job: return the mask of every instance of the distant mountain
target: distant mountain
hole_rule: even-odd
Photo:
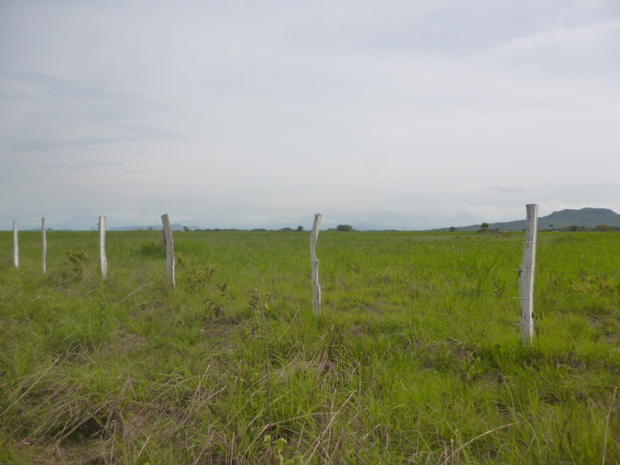
[[[601,208],[583,208],[581,209],[567,209],[554,212],[549,215],[543,217],[539,217],[538,222],[539,229],[565,229],[574,226],[586,228],[590,229],[603,224],[620,229],[620,215],[609,209]],[[509,231],[514,230],[518,231],[526,229],[526,219],[507,222],[491,223],[488,229],[497,229],[503,231]],[[471,230],[479,230],[480,224],[461,227],[455,229],[464,231]],[[440,230],[447,230],[450,228],[443,228]]]
[[[114,227],[109,229],[112,231],[125,231],[144,230],[150,230],[148,229],[156,230],[160,230],[162,229],[161,225],[159,226],[136,226]]]

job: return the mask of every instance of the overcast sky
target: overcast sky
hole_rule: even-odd
[[[526,202],[538,202],[543,215],[559,209],[598,206],[620,210],[620,0],[463,0],[157,1],[0,0],[0,228],[7,229],[14,218],[26,226],[47,215],[50,225],[94,226],[97,215],[108,215],[110,226],[158,224],[161,213],[168,212],[174,222],[207,227],[262,227],[310,225],[314,212],[322,212],[326,226],[344,223],[368,227],[425,228],[524,218]]]

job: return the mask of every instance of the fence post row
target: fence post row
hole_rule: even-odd
[[[13,222],[13,260],[15,268],[19,268],[19,246],[18,227],[18,223],[15,219]]]
[[[523,264],[520,273],[520,291],[521,313],[521,334],[523,343],[531,343],[534,336],[534,292],[536,253],[537,234],[538,204],[526,204],[527,222],[527,227],[525,244],[524,249]]]
[[[313,307],[315,314],[320,315],[321,313],[321,289],[319,281],[319,261],[316,254],[316,250],[319,231],[321,220],[321,214],[315,213],[310,242],[311,262],[311,277],[313,288]]]
[[[521,336],[524,343],[532,343],[535,334],[534,295],[538,213],[538,204],[526,204],[527,223],[526,238],[524,248],[523,262],[520,271]],[[315,215],[310,240],[311,266],[311,278],[313,289],[313,309],[316,315],[321,314],[321,303],[322,298],[319,277],[319,262],[316,251],[318,238],[322,216],[318,213]],[[169,278],[173,288],[176,286],[174,240],[169,215],[165,214],[161,216],[163,226],[162,230],[166,246],[167,268]],[[102,277],[106,277],[108,268],[105,243],[106,239],[107,221],[107,216],[99,216],[100,260]],[[41,221],[42,247],[42,273],[47,273],[47,219],[42,216]],[[20,264],[19,247],[19,233],[18,222],[13,220],[13,260],[15,268],[19,268]]]
[[[170,221],[168,213],[161,216],[163,227],[163,232],[166,248],[167,265],[168,275],[173,288],[176,286],[175,265],[174,240]]]
[[[46,235],[47,229],[47,222],[45,217],[42,217],[41,220],[42,247],[42,273],[46,275],[47,269],[47,239]]]
[[[106,278],[107,272],[107,268],[106,243],[107,216],[99,216],[99,223],[98,221],[99,229],[99,237],[100,243],[99,247],[100,251],[100,261],[101,271],[102,277]]]

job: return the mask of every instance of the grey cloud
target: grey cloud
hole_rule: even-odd
[[[60,99],[64,102],[77,100],[91,104],[105,104],[118,106],[128,115],[141,113],[148,109],[152,110],[168,108],[165,104],[144,97],[137,92],[109,87],[100,83],[64,79],[45,73],[23,71],[3,73],[5,77],[29,86],[31,93],[21,95],[37,95],[48,98]]]
[[[117,144],[129,141],[133,139],[125,135],[118,137],[86,137],[74,139],[58,140],[32,139],[18,141],[11,145],[11,149],[16,152],[32,152],[39,151],[44,152],[62,148],[89,148],[113,144]]]
[[[604,19],[570,27],[562,26],[515,37],[483,53],[483,59],[496,66],[520,72],[527,72],[536,76],[554,74],[558,76],[574,78],[581,75],[597,75],[614,74],[620,64],[620,58],[617,52],[617,45],[620,40],[620,19]]]
[[[262,3],[244,4],[242,8],[250,13],[246,15],[241,13],[233,3],[218,7],[217,13],[223,15],[238,15],[246,28],[260,34],[269,26],[282,38],[276,45],[287,44],[306,53],[319,47],[323,50],[370,54],[390,52],[407,54],[416,53],[439,55],[443,54],[456,55],[473,53],[507,41],[516,36],[535,34],[546,22],[573,26],[594,21],[602,17],[612,17],[618,14],[618,1],[599,1],[594,8],[592,2],[577,0],[504,2],[486,2],[472,1],[465,3],[453,0],[419,0],[415,2],[404,0],[388,0],[381,2],[353,0],[341,0],[323,4],[315,2],[301,3],[290,9],[282,8],[281,2],[273,2],[270,9]],[[253,19],[244,23],[245,17]]]
[[[40,107],[40,114],[36,117],[45,123],[27,131],[28,136],[17,133],[10,138],[9,149],[18,152],[46,151],[64,148],[91,148],[140,141],[184,140],[184,136],[178,134],[170,130],[154,127],[140,122],[155,114],[164,113],[169,106],[147,98],[136,92],[110,87],[96,83],[58,78],[49,74],[29,72],[4,73],[1,77],[21,86],[18,91],[4,93],[5,97],[14,102],[25,101],[23,106],[32,105]],[[82,137],[60,138],[45,137],[45,133],[56,132],[51,129],[60,124],[57,120],[62,121],[65,126],[88,127],[81,130],[88,133]],[[39,138],[32,135],[40,132]]]
[[[124,133],[117,136],[103,137],[86,137],[71,139],[29,139],[17,141],[10,146],[13,151],[20,152],[50,151],[61,148],[93,148],[101,146],[120,144],[128,142],[142,141],[182,140],[186,139],[184,137],[169,131],[137,125],[123,125],[115,127]]]
[[[519,192],[526,190],[522,187],[505,185],[493,185],[488,187],[488,191],[496,192],[504,194],[511,194]]]
[[[61,148],[94,148],[104,146],[120,144],[128,142],[143,141],[184,140],[185,138],[175,133],[154,128],[142,127],[131,128],[126,127],[126,134],[113,137],[82,137],[75,139],[59,139],[55,140],[43,139],[29,139],[18,141],[11,145],[11,149],[17,152],[31,152],[53,150]]]
[[[260,227],[259,222],[297,222],[319,209],[329,218],[348,218],[354,224],[433,226],[513,219],[522,215],[524,201],[538,201],[542,209],[588,203],[620,205],[616,180],[620,165],[616,123],[620,99],[618,15],[620,4],[617,0],[524,0],[517,2],[438,0],[337,0],[318,2],[176,2],[129,0],[125,2],[83,2],[77,9],[71,0],[50,1],[8,2],[0,18],[0,139],[2,215],[55,208],[57,216],[91,215],[93,205],[130,224],[151,224],[138,218],[157,218],[164,209],[192,224],[249,225]],[[119,184],[119,175],[132,180]]]
[[[126,166],[126,164],[121,162],[90,161],[84,161],[86,162],[66,163],[62,162],[58,162],[42,163],[41,165],[47,168],[59,168],[71,170],[78,170],[96,167],[120,168]]]
[[[122,125],[118,125],[115,127],[126,132],[136,138],[140,138],[151,140],[186,140],[186,137],[171,131],[155,128],[137,124],[126,124]]]

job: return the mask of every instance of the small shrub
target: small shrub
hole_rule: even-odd
[[[161,257],[165,257],[165,248],[163,242],[149,241],[139,246],[136,252],[138,255],[151,257],[155,257],[159,258]]]
[[[84,250],[70,250],[65,253],[65,268],[63,271],[63,277],[67,279],[81,280],[83,277],[85,272],[86,264],[89,258],[88,252]]]
[[[255,289],[250,296],[249,303],[249,309],[255,314],[260,314],[264,311],[268,311],[270,308],[271,293],[260,289]]]
[[[187,272],[187,276],[184,279],[184,284],[186,284],[188,288],[195,291],[203,287],[210,282],[213,274],[216,270],[216,267],[212,265],[197,265],[184,255],[177,253],[176,256],[176,262],[179,268],[183,269]]]

